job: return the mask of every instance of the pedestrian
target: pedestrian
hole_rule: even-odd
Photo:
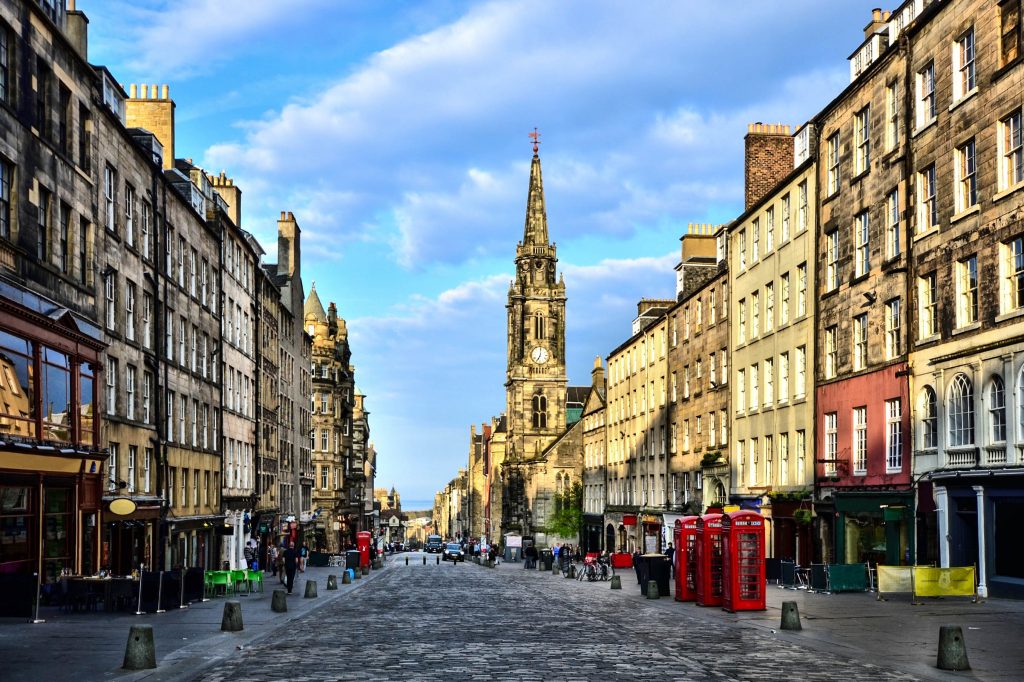
[[[670,565],[674,565],[675,551],[673,547],[673,543],[669,542],[666,549],[664,553],[670,559]]]
[[[638,548],[634,550],[633,555],[632,553],[633,565],[637,578],[638,584],[641,584],[641,574],[639,558],[640,558],[641,554]]]
[[[243,554],[246,568],[248,569],[252,567],[254,559],[254,554],[252,546],[250,540],[243,549]]]
[[[276,577],[278,574],[278,559],[279,553],[278,548],[275,544],[271,543],[269,547],[268,558],[268,562],[272,572],[272,576]]]
[[[295,576],[298,560],[298,552],[295,548],[294,542],[289,542],[287,548],[284,553],[284,566],[286,577],[286,585],[287,593],[291,594],[293,590]]]
[[[308,545],[305,541],[299,551],[300,560],[299,561],[298,570],[301,572],[305,572],[306,564],[309,554],[309,549]]]

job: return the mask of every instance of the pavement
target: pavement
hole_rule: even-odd
[[[435,557],[414,553],[392,557],[383,569],[335,592],[325,592],[326,575],[339,569],[310,569],[303,577],[318,580],[319,598],[303,600],[300,580],[285,615],[269,611],[270,580],[264,596],[240,597],[246,629],[243,633],[220,633],[221,598],[157,617],[62,613],[42,625],[0,620],[0,660],[4,660],[3,680],[201,680],[212,682],[347,680],[577,679],[792,680],[1022,680],[1024,671],[1024,602],[992,599],[976,604],[960,599],[932,600],[915,607],[907,596],[878,601],[873,593],[818,594],[769,586],[767,611],[730,614],[718,608],[642,597],[633,571],[621,572],[623,590],[611,590],[608,582],[585,583],[507,563],[492,569],[471,564],[435,563]],[[140,621],[155,624],[158,669],[134,673],[118,671],[130,625]],[[938,629],[942,624],[962,625],[972,670],[955,674],[935,669]],[[804,629],[799,632],[778,631],[782,601],[797,601]]]
[[[235,633],[220,632],[225,597],[220,597],[163,613],[142,615],[96,612],[63,613],[56,608],[40,608],[40,617],[45,623],[31,624],[22,619],[0,618],[0,680],[7,682],[122,680],[170,681],[196,679],[203,669],[230,656],[242,655],[253,645],[293,628],[295,622],[308,617],[371,586],[383,571],[376,570],[346,586],[341,581],[341,569],[308,567],[304,573],[297,573],[292,595],[287,596],[288,613],[275,613],[269,608],[273,589],[284,589],[268,572],[264,578],[264,593],[227,597],[241,604],[244,631]],[[137,624],[152,624],[158,667],[154,670],[128,672],[121,669],[130,627]],[[318,598],[304,598],[305,581],[316,581]],[[327,575],[338,575],[338,591],[326,591]]]

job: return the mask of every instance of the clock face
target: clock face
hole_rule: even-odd
[[[546,363],[549,358],[549,353],[547,349],[539,346],[533,349],[531,353],[531,357],[536,363],[541,364]]]

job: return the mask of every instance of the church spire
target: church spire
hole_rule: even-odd
[[[529,136],[533,141],[533,155],[531,167],[526,218],[523,242],[524,246],[548,246],[548,232],[540,161],[538,153],[540,133],[536,129]]]

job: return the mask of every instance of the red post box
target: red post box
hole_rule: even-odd
[[[674,566],[675,574],[675,600],[680,601],[694,601],[696,597],[696,576],[697,572],[696,549],[696,540],[697,516],[687,516],[675,521],[674,541],[676,554]]]
[[[371,533],[367,531],[361,531],[356,534],[357,546],[360,556],[360,567],[368,567],[370,564],[370,555]]]
[[[722,605],[723,579],[722,514],[712,513],[698,518],[696,522],[696,603],[701,606],[718,606]]]
[[[766,610],[765,584],[765,520],[760,514],[750,511],[736,511],[725,514],[721,520],[724,560],[722,606],[729,612]]]

